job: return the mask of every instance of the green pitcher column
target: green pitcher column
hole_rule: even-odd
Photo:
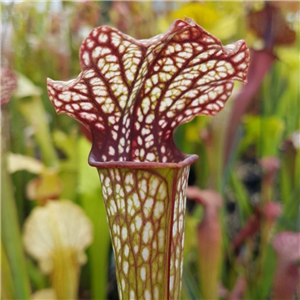
[[[189,166],[178,168],[167,168],[137,169],[127,168],[103,169],[99,171],[115,257],[116,269],[120,299],[180,299],[183,258],[184,232],[185,196]]]

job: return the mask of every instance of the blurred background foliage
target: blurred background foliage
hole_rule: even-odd
[[[20,1],[1,1],[1,104],[2,116],[1,195],[2,199],[1,220],[1,299],[118,299],[112,251],[97,172],[86,163],[91,146],[87,132],[67,115],[57,116],[48,98],[46,90],[46,77],[64,81],[76,77],[80,71],[78,53],[81,42],[93,28],[104,24],[112,26],[138,39],[150,37],[165,31],[176,18],[190,17],[225,44],[244,38],[251,49],[251,61],[247,85],[237,84],[225,109],[215,118],[199,117],[179,128],[174,136],[179,148],[186,153],[197,153],[201,158],[191,169],[190,184],[201,189],[199,196],[188,193],[185,245],[185,257],[182,299],[278,299],[282,294],[289,300],[299,288],[299,272],[292,275],[296,282],[288,292],[278,283],[287,281],[284,266],[296,266],[300,258],[289,260],[286,253],[282,256],[274,241],[280,232],[299,233],[300,175],[300,112],[299,93],[300,53],[299,42],[300,16],[299,3],[284,1],[265,2],[187,1],[183,2],[65,1],[42,2]],[[60,217],[61,228],[44,228],[45,220],[55,218],[55,210]],[[215,194],[209,194],[208,203],[203,200],[208,195],[200,193],[208,189],[216,192],[221,202],[214,202]],[[218,236],[218,232],[222,233],[221,243],[205,240],[205,236]],[[69,219],[73,208],[70,202],[74,203],[78,229]],[[47,232],[53,230],[62,237],[60,241],[52,241]],[[85,237],[90,236],[91,244],[80,239],[79,228],[85,228]],[[54,243],[60,243],[61,253],[52,252]],[[297,252],[289,237],[285,242],[293,252]],[[68,243],[76,240],[76,247],[67,248]],[[84,219],[88,219],[92,226],[83,227]],[[61,207],[53,208],[53,203],[60,203]],[[43,238],[38,239],[34,227]],[[210,245],[208,252],[202,243]]]

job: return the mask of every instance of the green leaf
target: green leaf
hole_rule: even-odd
[[[6,157],[2,156],[1,163],[1,186],[6,188],[1,188],[1,224],[2,230],[1,234],[3,245],[12,276],[13,282],[13,292],[15,296],[15,299],[30,299],[30,287],[25,262],[23,249],[21,241],[21,236],[18,222],[17,211],[14,197],[10,178],[4,165]]]
[[[90,167],[87,163],[87,158],[90,151],[91,145],[85,138],[81,138],[78,142],[79,156],[79,192],[82,206],[92,222],[94,229],[94,241],[88,250],[89,258],[89,266],[91,274],[91,281],[92,299],[106,299],[108,265],[109,259],[110,239],[107,221],[106,220],[106,215],[99,177],[95,168]]]
[[[28,78],[21,74],[18,74],[18,86],[16,92],[15,90],[15,95],[17,98],[21,98],[37,96],[41,96],[42,92],[42,90],[31,82]]]
[[[230,182],[231,184],[237,200],[238,206],[240,210],[242,222],[243,223],[247,220],[250,215],[252,211],[248,194],[243,184],[236,174],[233,170],[230,174]]]
[[[3,246],[1,241],[1,298],[4,299],[14,299],[13,282],[12,276],[9,264],[5,250]]]
[[[244,152],[249,146],[254,144],[258,153],[260,157],[271,156],[278,156],[278,152],[280,143],[281,142],[285,126],[284,122],[280,119],[274,116],[270,117],[264,117],[249,115],[244,118],[245,136],[240,145],[240,151]]]

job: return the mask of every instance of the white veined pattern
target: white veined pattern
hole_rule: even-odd
[[[136,40],[108,26],[102,26],[93,30],[81,46],[80,55],[82,71],[77,79],[66,82],[48,80],[48,94],[58,113],[64,112],[77,119],[91,130],[94,142],[93,155],[97,161],[176,162],[183,159],[183,155],[174,145],[172,135],[175,128],[181,124],[189,121],[197,115],[213,115],[222,110],[233,89],[234,80],[245,81],[249,60],[249,52],[244,42],[240,41],[223,47],[220,41],[192,21],[176,20],[167,32],[148,40]]]
[[[119,285],[118,284],[120,299],[162,299],[169,297],[168,299],[176,299],[180,298],[183,255],[184,231],[185,195],[189,166],[178,169],[133,169],[125,168],[103,169],[99,170],[112,241]]]

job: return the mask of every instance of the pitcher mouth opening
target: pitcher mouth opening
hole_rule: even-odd
[[[186,154],[184,155],[183,160],[181,160],[177,162],[150,162],[128,161],[114,161],[102,162],[95,160],[91,153],[90,153],[88,161],[90,165],[99,169],[116,168],[142,169],[146,169],[169,168],[180,168],[191,165],[192,164],[199,159],[199,156],[194,154],[190,155]]]

